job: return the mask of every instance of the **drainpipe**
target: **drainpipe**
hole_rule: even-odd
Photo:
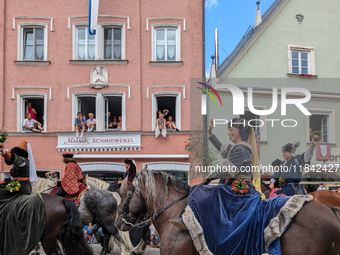
[[[206,82],[205,71],[205,31],[205,4],[206,0],[203,0],[202,3],[202,59],[203,57],[202,66],[203,64],[202,70],[202,74],[204,84]],[[203,130],[205,135],[206,133],[206,137],[208,137],[208,125],[207,127],[208,119],[208,115],[207,115],[203,115]],[[204,140],[204,145],[207,151],[208,147],[208,143],[207,140]],[[209,110],[208,112],[208,103],[207,105],[207,114],[208,114]]]
[[[4,118],[5,98],[5,19],[6,13],[5,9],[6,7],[5,0],[0,0],[0,5],[3,10],[2,11],[1,15],[2,19],[0,31],[2,32],[2,35],[3,37],[1,42],[0,45],[2,45],[0,50],[2,53],[2,58],[1,60],[2,64],[2,68],[0,78],[2,75],[2,78],[0,82],[1,86],[1,96],[2,106],[0,112],[1,117],[0,124],[0,129],[3,130],[4,130]]]

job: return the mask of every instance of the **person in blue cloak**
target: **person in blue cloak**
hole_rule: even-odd
[[[296,150],[299,146],[301,142],[288,143],[282,147],[282,152],[284,160],[285,160],[279,168],[272,176],[270,185],[270,189],[273,189],[276,182],[281,178],[281,190],[276,191],[275,193],[280,194],[285,194],[291,196],[298,194],[306,194],[303,188],[299,183],[300,182],[304,167],[309,164],[313,156],[313,152],[316,146],[317,142],[313,139],[310,148],[300,155],[295,155]]]
[[[248,123],[245,119],[235,118],[229,122],[229,138],[233,144],[222,144],[212,132],[213,126],[213,121],[212,119],[208,130],[210,136],[209,139],[220,153],[224,160],[221,167],[221,170],[210,173],[205,179],[204,185],[215,179],[224,178],[228,178],[228,186],[236,179],[241,179],[248,182],[249,188],[253,187],[251,182],[252,176],[252,166],[258,166],[258,159],[254,129],[248,125]],[[179,218],[168,220],[174,225],[182,229],[186,229],[181,216],[184,211],[184,209]],[[258,172],[259,177],[253,178],[253,184],[255,183],[254,187],[257,192],[261,193],[260,184],[260,172]],[[194,191],[189,196],[188,201],[190,196]]]

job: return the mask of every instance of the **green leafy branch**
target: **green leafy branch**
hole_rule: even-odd
[[[3,133],[0,129],[0,143],[5,143],[3,142],[7,141],[8,134],[5,130]]]

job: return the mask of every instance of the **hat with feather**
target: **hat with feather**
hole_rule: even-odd
[[[296,150],[300,145],[301,144],[298,140],[298,142],[290,143],[285,144],[287,145],[282,146],[282,152],[288,152],[294,154]]]

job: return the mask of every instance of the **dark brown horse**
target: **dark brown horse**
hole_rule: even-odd
[[[332,255],[340,255],[340,221],[336,213],[340,212],[339,208],[330,208],[316,201],[313,201],[306,204],[295,217],[288,229],[281,237],[281,247],[283,255],[306,255],[304,254],[315,255],[325,254]],[[122,194],[119,217],[116,221],[117,227],[124,231],[131,229],[133,225],[145,218],[149,215],[153,215],[167,206],[173,201],[181,197],[189,188],[185,183],[165,173],[157,171],[142,170],[137,178],[132,174],[129,174],[128,178],[123,182],[121,191],[125,190]],[[169,223],[169,219],[178,217],[184,205],[184,199],[174,205],[154,221],[155,226],[160,235],[161,242],[160,245],[161,248],[160,253],[166,255],[171,254],[182,255],[199,254],[194,246],[188,231],[177,228],[173,226]],[[123,208],[128,199],[127,195],[132,185],[132,180],[135,189],[129,202],[128,211],[128,215],[122,213],[127,207]]]
[[[57,240],[60,241],[64,249],[65,255],[89,255],[93,253],[85,241],[82,229],[82,225],[77,208],[72,201],[58,196],[45,194],[41,194],[45,203],[46,217],[45,229],[41,238],[42,245],[44,250],[47,255],[57,254],[56,249]]]

